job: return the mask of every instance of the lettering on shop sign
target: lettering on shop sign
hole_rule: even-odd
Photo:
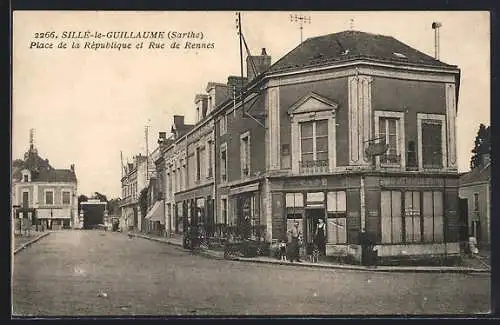
[[[368,212],[368,216],[373,217],[377,217],[378,215],[378,211],[371,210],[369,211]]]
[[[294,179],[288,180],[285,182],[285,186],[288,187],[317,187],[326,186],[327,182],[325,177],[320,179]]]
[[[380,180],[380,185],[384,187],[401,187],[422,186],[444,186],[444,182],[443,179],[427,178],[385,178]]]

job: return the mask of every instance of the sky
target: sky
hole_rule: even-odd
[[[194,94],[205,93],[206,84],[211,81],[226,83],[228,75],[240,75],[239,44],[234,11],[208,12],[177,12],[45,11],[14,11],[13,18],[12,159],[21,158],[28,148],[30,129],[34,129],[34,141],[40,155],[48,159],[54,168],[68,168],[75,163],[79,194],[103,193],[109,198],[119,197],[121,192],[121,152],[125,163],[138,153],[146,154],[146,126],[148,126],[148,152],[155,149],[158,132],[170,130],[174,115],[184,115],[187,123],[193,123],[195,116]],[[251,53],[257,56],[263,47],[275,62],[300,43],[299,23],[291,21],[290,14],[300,14],[311,18],[310,23],[303,25],[303,39],[352,29],[391,36],[429,55],[434,56],[434,32],[431,27],[433,21],[441,22],[440,37],[440,60],[446,63],[456,65],[461,69],[461,80],[457,118],[457,147],[459,171],[467,171],[479,123],[490,125],[490,20],[488,12],[475,11],[349,12],[263,12],[241,12],[243,31]],[[83,49],[84,43],[101,40],[79,38],[80,48],[71,48],[72,40],[62,39],[64,31],[102,33],[119,31],[138,32],[148,31],[188,33],[203,33],[203,39],[186,39],[177,41],[214,43],[214,49],[133,49],[129,50]],[[52,30],[58,39],[35,39],[37,33],[47,33],[50,38]],[[38,47],[51,42],[55,48],[36,48],[32,42],[38,42]],[[56,48],[60,41],[66,41],[68,48]]]

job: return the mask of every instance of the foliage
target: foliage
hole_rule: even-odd
[[[148,202],[148,188],[146,187],[141,190],[139,197],[139,203],[140,211],[142,216],[145,216],[147,212]]]
[[[121,200],[119,198],[115,198],[108,201],[108,214],[113,215],[118,215],[120,212],[119,205]]]
[[[481,123],[478,130],[477,135],[475,139],[474,147],[471,152],[473,153],[470,163],[470,168],[472,169],[481,165],[482,161],[482,155],[490,152],[491,148],[490,135],[490,126],[486,126]]]
[[[93,197],[94,199],[98,199],[101,202],[108,202],[108,200],[106,196],[107,195],[102,194],[98,192],[95,192]]]
[[[22,167],[24,163],[25,162],[21,159],[15,159],[13,162],[13,167]]]
[[[80,205],[81,202],[86,202],[88,201],[88,197],[82,194],[83,195],[78,196],[78,211],[80,211],[81,210]]]

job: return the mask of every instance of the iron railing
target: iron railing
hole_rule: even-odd
[[[329,162],[326,158],[326,160],[315,160],[299,161],[299,172],[302,174],[306,174],[323,173],[328,171]]]

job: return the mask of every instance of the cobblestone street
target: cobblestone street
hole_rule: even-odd
[[[64,231],[53,233],[17,254],[14,259],[13,284],[13,314],[26,316],[57,315],[303,315],[390,314],[465,314],[490,312],[490,274],[389,273],[303,268],[291,266],[246,263],[212,259],[192,254],[176,247],[140,238],[128,238],[125,234],[99,231]]]

